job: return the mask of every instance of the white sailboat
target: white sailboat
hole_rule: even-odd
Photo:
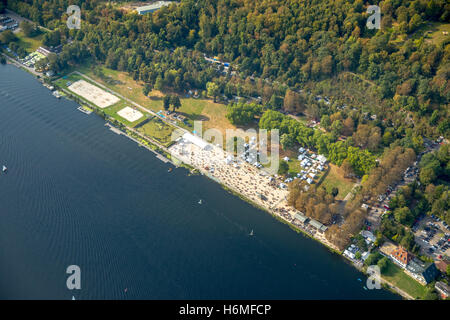
[[[198,203],[199,204],[201,205],[202,203],[202,199],[200,199]]]
[[[253,229],[252,229],[249,235],[249,236],[253,236],[254,234],[254,233]]]
[[[2,172],[6,172],[7,170],[7,168],[4,164],[2,167]]]

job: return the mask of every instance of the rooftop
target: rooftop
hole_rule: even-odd
[[[301,213],[296,213],[295,215],[295,219],[299,220],[301,222],[305,222],[308,218],[304,215]]]
[[[314,227],[319,230],[323,232],[327,230],[327,227],[320,222],[316,220],[312,219],[311,219],[309,223]]]
[[[209,147],[209,145],[206,141],[199,137],[186,132],[183,136],[183,139],[187,141],[188,142],[192,143],[202,149],[205,150]]]
[[[140,14],[148,12],[152,12],[157,10],[163,7],[164,6],[168,6],[173,3],[176,3],[172,1],[158,1],[154,3],[149,5],[143,6],[136,8],[137,12]]]
[[[435,287],[440,293],[446,296],[449,296],[450,294],[450,286],[441,281],[437,282],[436,281]]]
[[[399,247],[391,253],[391,256],[405,265],[406,265],[410,262],[412,258],[411,254],[409,254],[407,250],[400,246],[401,247]]]
[[[450,266],[450,261],[446,260],[435,261],[436,266],[442,273],[446,273],[447,267],[449,264]]]

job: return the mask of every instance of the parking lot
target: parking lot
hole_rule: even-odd
[[[427,216],[419,222],[417,226],[415,226],[413,230],[415,235],[415,239],[417,243],[421,246],[421,253],[428,256],[432,257],[433,259],[437,259],[445,255],[450,257],[450,228],[437,218]]]
[[[371,224],[371,230],[377,230],[381,222],[381,218],[390,210],[389,203],[392,197],[396,195],[398,190],[402,187],[407,185],[417,180],[419,173],[419,169],[418,165],[423,155],[426,153],[432,152],[438,149],[440,145],[437,141],[432,141],[426,140],[424,144],[426,148],[426,150],[420,153],[417,158],[413,165],[412,165],[405,170],[401,179],[398,184],[393,187],[388,186],[386,192],[380,195],[375,199],[368,200],[367,203],[369,206],[369,214],[367,219]]]

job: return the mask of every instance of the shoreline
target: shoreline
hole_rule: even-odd
[[[353,261],[346,257],[338,250],[332,247],[325,242],[311,234],[305,229],[292,223],[286,219],[269,207],[264,207],[232,187],[226,184],[218,179],[213,177],[207,172],[201,168],[196,167],[186,163],[177,158],[175,158],[168,152],[168,148],[160,146],[147,137],[143,137],[132,128],[122,124],[125,129],[130,131],[137,135],[151,145],[155,146],[158,150],[153,150],[150,146],[146,146],[134,137],[121,129],[116,127],[112,122],[104,118],[97,112],[98,108],[94,107],[94,113],[101,117],[106,121],[105,125],[117,129],[124,135],[141,146],[154,153],[158,159],[166,163],[169,162],[176,167],[183,167],[189,170],[189,174],[194,174],[193,170],[204,175],[215,182],[219,183],[223,189],[237,196],[251,205],[268,213],[279,221],[286,224],[294,231],[317,241],[326,247],[330,251],[337,254],[343,258],[359,271],[366,275],[364,268],[359,268]],[[381,276],[381,281],[384,288],[401,296],[405,299],[409,300],[413,299],[410,295],[390,283]],[[39,82],[43,82],[43,77],[26,69],[16,60],[3,53],[7,58],[7,63],[12,65],[34,76]],[[70,93],[65,98],[78,103],[78,99],[91,106],[92,103]],[[146,111],[150,111],[126,98],[126,101]],[[51,79],[50,81],[53,85],[67,94],[68,92],[54,83]],[[123,99],[123,96],[116,94],[112,89],[106,89],[113,94]],[[75,72],[88,80],[92,81],[90,78],[81,73]],[[167,162],[163,161],[158,155],[168,160]],[[179,162],[182,164],[175,164],[174,161]],[[188,132],[186,129],[181,130]],[[162,153],[157,151],[163,151]],[[387,284],[388,288],[385,287]]]

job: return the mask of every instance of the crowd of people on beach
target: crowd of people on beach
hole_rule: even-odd
[[[292,223],[323,243],[330,245],[322,233],[309,226],[302,223],[295,219],[295,215],[298,211],[287,204],[288,188],[281,188],[276,180],[281,178],[271,176],[263,169],[259,169],[236,157],[232,156],[219,147],[210,144],[205,148],[181,139],[169,149],[174,157],[197,169],[202,173],[210,177],[234,191],[238,193],[277,216],[290,223]],[[234,161],[229,161],[231,157]]]

